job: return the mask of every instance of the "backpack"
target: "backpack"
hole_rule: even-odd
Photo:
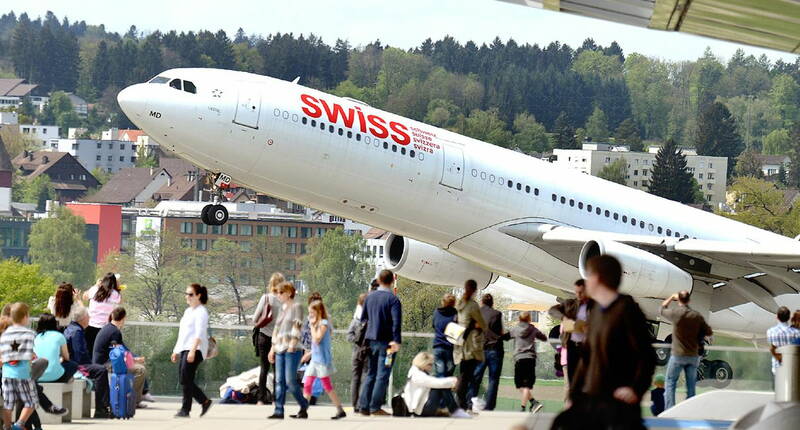
[[[130,351],[123,345],[117,344],[112,347],[109,353],[109,361],[110,361],[113,373],[119,375],[123,375],[128,373],[128,369],[133,367],[133,357]]]
[[[265,296],[265,306],[255,324],[255,328],[262,328],[270,324],[273,320],[273,311],[271,306],[269,302],[269,297]]]

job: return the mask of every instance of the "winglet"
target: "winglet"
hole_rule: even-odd
[[[294,84],[298,84],[299,80],[300,80],[300,76],[296,77],[292,82]]]

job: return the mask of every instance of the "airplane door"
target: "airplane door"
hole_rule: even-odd
[[[249,83],[240,83],[236,111],[235,110],[234,122],[247,127],[258,129],[261,104],[261,86]]]
[[[443,159],[443,169],[440,184],[452,188],[459,190],[462,190],[464,174],[464,157],[462,147],[445,144],[442,147],[444,152]]]

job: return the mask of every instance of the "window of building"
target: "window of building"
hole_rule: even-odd
[[[256,227],[256,234],[259,235],[267,235],[268,233],[268,226],[267,226],[260,225]]]
[[[299,245],[301,246],[300,247],[299,251],[301,255],[303,255],[307,254],[307,244],[303,243]]]
[[[297,264],[296,260],[292,259],[288,259],[286,262],[286,270],[293,270],[291,271],[297,270]]]
[[[643,187],[647,187],[648,185],[648,181],[641,181],[641,186]]]
[[[217,225],[213,225],[212,227],[211,225],[211,234],[217,235],[221,235],[222,233],[222,226]],[[212,248],[213,246],[213,240],[212,242]]]
[[[323,237],[325,234],[327,229],[323,228],[317,228],[316,231],[316,237]]]
[[[633,175],[634,176],[638,176],[638,170],[634,170]]]
[[[287,227],[287,237],[292,238],[297,238],[298,236],[298,234],[297,227]]]
[[[113,149],[113,143],[108,143],[108,149],[111,149],[109,150]]]
[[[205,224],[201,222],[197,223],[195,223],[195,230],[197,234],[206,234],[208,230],[208,226]]]
[[[72,145],[72,149],[74,150],[78,150],[79,148],[79,144],[77,143],[73,143]]]
[[[201,251],[205,251],[208,249],[207,244],[207,240],[205,239],[196,239],[195,242],[195,247],[196,249]]]
[[[125,144],[120,144],[120,150],[124,150],[125,148]]]
[[[226,234],[229,235],[237,235],[238,229],[238,224],[226,224]]]
[[[705,163],[706,162],[703,161],[699,162],[699,168],[705,168]]]
[[[102,143],[98,142],[97,145],[97,149],[102,149]]]
[[[714,178],[714,173],[712,172],[708,172],[707,175],[707,179],[709,180],[713,180]]]
[[[252,234],[252,225],[246,224],[241,224],[239,230],[239,235],[244,236],[251,236]]]
[[[713,184],[711,183],[707,183],[706,186],[707,190],[711,190],[713,186]]]
[[[112,161],[113,157],[109,155],[108,157],[107,155],[107,161],[110,162]]]
[[[309,227],[302,227],[300,230],[300,237],[303,238],[310,238],[312,235],[313,229]]]
[[[706,200],[709,201],[713,200],[712,199],[712,195],[711,194],[707,194],[706,196]]]
[[[124,162],[124,156],[120,156],[119,159],[120,162]]]
[[[181,225],[180,232],[186,234],[192,234],[193,230],[193,223],[191,222],[182,222]]]
[[[698,178],[702,180],[704,175],[703,173],[699,173],[698,176]]]
[[[96,156],[96,161],[101,161],[101,156],[99,155]]]
[[[713,168],[713,163],[709,161],[708,166],[708,168]]]
[[[646,176],[644,177],[648,176],[648,171],[647,169],[643,169],[642,172],[642,176]]]
[[[270,229],[270,236],[277,237],[279,237],[283,235],[283,227],[281,226],[271,226]]]
[[[239,244],[241,251],[246,252],[250,252],[251,250],[251,242],[249,241],[240,241]]]
[[[638,181],[633,181],[633,186],[638,186]]]

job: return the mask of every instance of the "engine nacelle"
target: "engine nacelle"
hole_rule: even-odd
[[[623,275],[620,291],[639,297],[650,297],[663,298],[683,290],[691,291],[692,285],[692,278],[688,273],[660,257],[648,252],[619,242],[608,240],[590,240],[583,246],[579,258],[579,272],[582,277],[586,278],[586,263],[590,258],[600,255],[609,255],[618,259],[623,269]]]
[[[401,236],[390,234],[386,239],[384,251],[384,260],[387,269],[405,277],[420,282],[457,287],[463,287],[464,282],[469,279],[474,279],[477,283],[479,288],[484,288],[497,280],[498,276],[462,258],[434,246]]]

